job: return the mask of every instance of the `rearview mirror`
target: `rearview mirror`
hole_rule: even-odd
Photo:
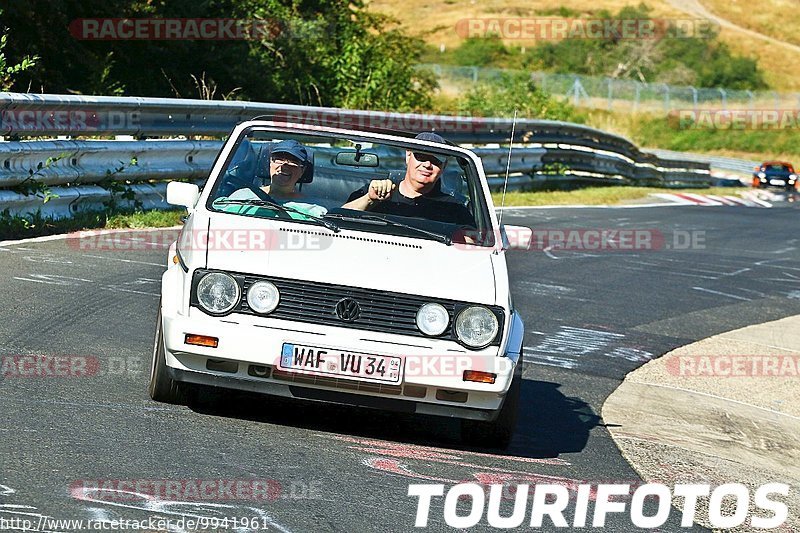
[[[173,205],[185,207],[191,211],[194,207],[200,195],[199,188],[197,185],[191,183],[179,182],[170,182],[167,186],[167,203]]]
[[[335,159],[336,164],[340,165],[362,167],[379,167],[379,158],[377,154],[358,151],[338,152]]]

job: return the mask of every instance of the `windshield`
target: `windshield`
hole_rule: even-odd
[[[249,217],[282,219],[298,223],[325,226],[335,231],[347,229],[435,240],[448,244],[463,241],[489,246],[493,245],[490,219],[476,168],[469,159],[452,152],[445,143],[440,147],[422,149],[401,143],[378,142],[374,139],[315,133],[302,135],[255,128],[245,131],[239,139],[220,176],[214,185],[207,204],[208,209]]]
[[[769,164],[765,166],[765,171],[768,172],[781,172],[779,173],[792,172],[791,167],[783,164]]]

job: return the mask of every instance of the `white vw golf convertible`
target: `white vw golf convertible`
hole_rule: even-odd
[[[530,229],[498,225],[481,159],[472,151],[451,144],[432,132],[411,136],[255,120],[237,125],[217,157],[203,190],[190,183],[170,182],[167,202],[187,208],[189,213],[179,239],[170,248],[157,321],[149,393],[156,402],[182,403],[192,388],[201,385],[244,390],[314,402],[324,402],[399,412],[459,418],[465,443],[500,448],[507,446],[514,430],[521,380],[523,324],[512,303],[505,256],[514,237]]]

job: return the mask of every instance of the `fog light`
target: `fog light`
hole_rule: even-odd
[[[468,381],[482,383],[494,384],[496,379],[496,374],[487,372],[470,370],[465,370],[463,374],[463,380]]]
[[[185,343],[187,344],[200,346],[214,348],[218,347],[218,338],[214,337],[207,336],[194,334],[185,334]]]

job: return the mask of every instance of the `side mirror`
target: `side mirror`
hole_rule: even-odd
[[[191,211],[196,204],[200,196],[199,187],[194,184],[182,182],[170,182],[167,186],[167,203],[173,205],[185,207]]]
[[[531,245],[533,230],[530,228],[522,226],[506,225],[502,225],[500,229],[503,249],[509,249],[528,250]]]

